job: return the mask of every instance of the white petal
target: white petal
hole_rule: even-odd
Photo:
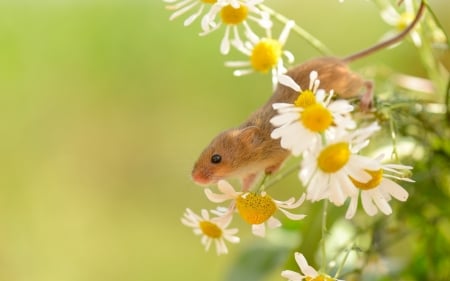
[[[420,36],[417,32],[413,31],[410,34],[411,37],[416,47],[421,47],[422,43],[421,37]]]
[[[293,20],[289,20],[286,24],[281,33],[278,39],[278,41],[282,44],[280,45],[284,45],[287,40],[288,37],[291,29],[295,26],[295,22]]]
[[[230,0],[230,5],[235,9],[236,9],[240,8],[240,4],[238,0]]]
[[[199,17],[203,10],[204,6],[205,5],[201,5],[201,6],[197,12],[193,14],[184,21],[184,26],[189,26],[193,21]]]
[[[270,122],[273,126],[278,127],[287,124],[289,124],[299,119],[300,118],[299,113],[295,112],[287,112],[289,113],[285,113],[278,115],[274,116],[271,120],[270,118]]]
[[[269,228],[276,228],[281,226],[282,225],[280,221],[277,219],[273,217],[271,217],[267,220],[267,224]]]
[[[328,191],[329,189],[329,200],[337,206],[341,206],[345,201],[347,197],[346,196],[343,192],[341,188],[340,181],[337,179],[339,178],[334,177],[334,180],[333,177],[330,181]]]
[[[257,236],[261,237],[265,237],[265,224],[263,223],[261,224],[253,224],[252,227],[252,233]]]
[[[205,194],[210,201],[216,203],[221,203],[223,202],[231,199],[229,195],[227,194],[218,194],[214,193],[209,189],[207,188],[204,190]]]
[[[403,202],[407,200],[408,198],[408,192],[402,187],[396,183],[388,179],[383,178],[381,185],[383,190],[384,191],[388,193],[398,200]]]
[[[292,108],[294,107],[293,104],[287,103],[274,103],[273,105],[272,103],[272,108],[275,110],[288,108]]]
[[[380,14],[384,21],[388,23],[390,25],[395,26],[397,23],[400,17],[399,13],[391,6],[390,6],[385,9],[386,10],[381,11],[381,14]]]
[[[240,70],[235,70],[233,73],[234,76],[239,77],[244,76],[255,72],[254,71],[253,69],[242,69]]]
[[[204,245],[206,251],[208,251],[211,245],[212,241],[212,239],[207,236],[203,236],[201,240],[202,245]]]
[[[317,71],[313,71],[315,70],[311,71],[309,76],[310,80],[309,87],[310,90],[313,90],[313,92],[317,91],[318,84],[317,86],[315,86],[318,76],[318,75]],[[312,89],[317,88],[314,90]]]
[[[226,63],[225,61],[225,66],[228,67],[244,67],[249,66],[252,64],[248,61],[227,61]]]
[[[346,219],[350,219],[354,217],[355,213],[356,213],[359,196],[358,195],[356,196],[351,197],[350,203],[345,216]]]
[[[285,50],[284,49],[283,54],[287,59],[287,62],[290,64],[294,62],[295,58],[293,54],[289,51]]]
[[[191,4],[178,10],[171,15],[169,19],[172,20],[173,20],[179,16],[183,14],[192,8],[199,3],[197,2],[195,2]]]
[[[295,259],[301,270],[303,274],[304,274],[309,277],[316,277],[318,274],[316,270],[308,264],[306,259],[303,254],[297,252],[296,254],[295,252]]]
[[[244,21],[243,24],[244,24],[245,32],[244,31],[245,36],[249,39],[252,44],[255,45],[260,41],[260,38],[252,31],[247,22]]]
[[[194,1],[192,0],[183,0],[185,1],[180,1],[179,3],[172,5],[166,6],[167,9],[172,10],[177,10],[186,5],[190,2]],[[178,0],[166,0],[163,2],[169,3],[173,3],[177,1]],[[198,3],[197,0],[196,2]]]
[[[294,214],[287,211],[283,209],[278,209],[282,212],[290,219],[293,220],[300,220],[306,217],[306,215],[302,214]]]
[[[236,244],[240,242],[240,238],[236,236],[230,235],[224,235],[224,239],[225,239],[231,243]]]
[[[374,216],[378,211],[375,205],[373,204],[371,194],[367,191],[362,191],[361,194],[361,200],[363,208],[368,215],[370,216]]]
[[[384,197],[379,190],[371,190],[372,192],[372,197],[376,205],[379,209],[382,212],[387,215],[389,215],[392,213],[392,209],[385,198]]]
[[[297,92],[301,92],[301,88],[290,76],[284,75],[280,75],[278,78],[279,83],[286,86],[291,88],[292,89]]]
[[[225,30],[225,33],[220,45],[220,52],[225,55],[229,53],[230,49],[229,33],[230,28],[228,25]]]
[[[281,276],[288,279],[290,281],[303,281],[305,276],[303,276],[300,274],[296,272],[289,270],[285,270],[281,272]]]
[[[226,245],[223,239],[215,239],[216,250],[218,255],[225,254],[229,253]]]
[[[347,100],[339,100],[332,102],[327,106],[330,111],[340,114],[352,112],[354,108]]]

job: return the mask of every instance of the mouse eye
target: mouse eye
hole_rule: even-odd
[[[222,159],[222,158],[219,154],[215,154],[213,155],[212,155],[211,159],[211,163],[216,164],[220,163]]]

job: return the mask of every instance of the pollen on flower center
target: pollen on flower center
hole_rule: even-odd
[[[209,4],[213,4],[217,2],[217,0],[200,0],[203,2]]]
[[[333,144],[322,150],[317,160],[318,162],[318,166],[323,172],[328,173],[332,173],[336,172],[342,168],[349,161],[351,152],[350,152],[348,143],[344,142]]]
[[[400,17],[397,22],[396,25],[397,30],[401,31],[405,29],[413,20],[415,15],[413,13],[407,12],[405,12],[401,14]]]
[[[211,238],[220,238],[222,235],[222,231],[220,227],[219,227],[215,224],[209,221],[200,221],[199,224],[201,230],[203,234]]]
[[[277,64],[282,52],[282,46],[280,42],[276,40],[270,39],[264,39],[257,43],[254,47],[251,56],[251,63],[253,68],[258,71],[265,73],[271,69]]]
[[[295,101],[294,104],[298,107],[306,108],[307,107],[312,105],[316,103],[316,99],[314,93],[310,90],[304,90],[306,91],[302,91],[301,93]]]
[[[236,199],[236,206],[241,216],[247,223],[252,224],[260,224],[264,222],[271,217],[276,210],[276,206],[274,202],[271,197],[265,194],[247,193]]]
[[[222,8],[221,13],[221,18],[224,23],[230,25],[234,25],[238,24],[242,22],[246,19],[248,14],[248,7],[242,4],[237,8],[235,8],[230,5],[228,5]]]
[[[380,185],[382,178],[383,174],[383,170],[381,169],[373,171],[368,170],[364,170],[368,173],[369,173],[372,178],[367,182],[363,183],[356,180],[350,176],[349,177],[355,186],[356,187],[363,190],[367,190],[375,188]]]
[[[303,111],[301,120],[304,126],[314,132],[322,132],[328,128],[332,124],[333,120],[332,115],[329,110],[319,103],[315,103],[305,108],[305,110]]]

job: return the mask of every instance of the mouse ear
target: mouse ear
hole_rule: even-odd
[[[238,135],[237,136],[240,142],[247,145],[258,145],[262,143],[263,139],[262,137],[260,128],[259,128],[255,126],[250,126],[244,128],[240,130]]]

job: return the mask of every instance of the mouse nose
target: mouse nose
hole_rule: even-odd
[[[200,185],[208,185],[211,181],[211,179],[201,171],[199,170],[194,170],[191,175],[194,182]]]

